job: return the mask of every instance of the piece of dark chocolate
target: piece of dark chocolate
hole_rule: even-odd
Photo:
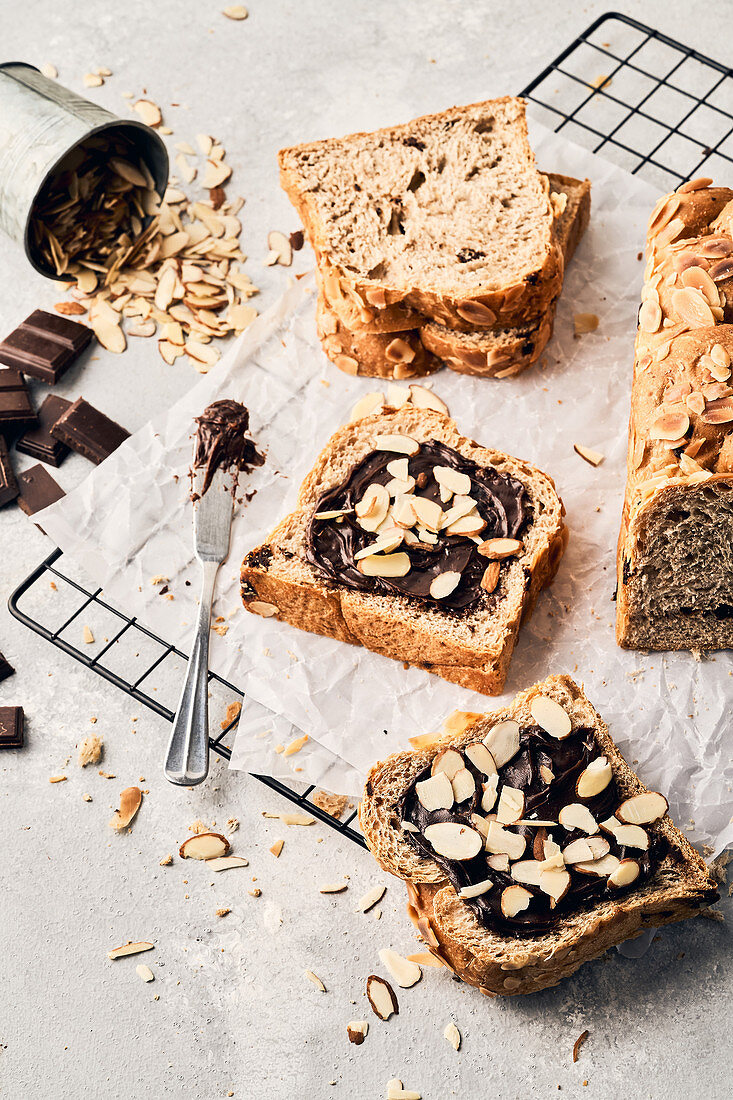
[[[0,507],[4,506],[17,498],[19,491],[14,471],[11,462],[9,451],[4,437],[0,434]]]
[[[24,724],[24,715],[23,708],[19,706],[0,707],[0,748],[21,748],[23,744]]]
[[[80,454],[96,464],[100,464],[129,437],[130,433],[89,404],[82,398],[78,398],[62,415],[52,428],[52,435]]]
[[[41,310],[36,310],[0,344],[0,362],[49,384],[55,384],[74,362],[91,341],[94,332],[85,325]]]
[[[10,676],[14,674],[15,670],[13,667],[0,651],[0,682],[6,679]]]
[[[69,447],[51,434],[51,429],[65,411],[71,406],[71,402],[55,394],[48,394],[38,412],[38,424],[25,432],[15,443],[16,450],[58,468],[69,453]]]
[[[18,479],[20,494],[18,501],[20,508],[26,515],[31,516],[65,496],[65,493],[42,465],[38,464],[20,473]]]
[[[0,368],[0,429],[5,430],[34,423],[36,419],[36,414],[31,403],[26,384],[21,374],[14,370]]]

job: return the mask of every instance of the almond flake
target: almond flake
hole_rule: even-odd
[[[452,593],[460,582],[461,578],[461,573],[454,571],[447,571],[440,574],[434,578],[430,585],[430,595],[435,599],[444,599]]]
[[[245,857],[233,855],[208,858],[207,865],[207,869],[216,872],[220,872],[239,867],[247,867],[250,863]]]
[[[530,708],[531,714],[540,727],[555,738],[562,739],[570,733],[572,729],[571,719],[567,713],[557,701],[548,696],[538,695],[531,700]]]
[[[352,1021],[347,1024],[347,1034],[349,1041],[355,1045],[361,1045],[364,1041],[368,1032],[368,1021]]]
[[[449,412],[448,406],[436,395],[424,386],[418,384],[414,384],[409,387],[413,405],[419,408],[428,409],[435,411],[447,416]]]
[[[190,837],[180,846],[179,853],[182,858],[191,858],[201,860],[209,860],[213,858],[226,856],[230,849],[229,841],[220,834],[212,832],[204,832]]]
[[[132,821],[136,815],[140,807],[142,800],[142,791],[137,787],[133,786],[123,790],[120,795],[120,804],[109,824],[115,830],[120,831],[128,826]]]
[[[444,1036],[457,1052],[459,1050],[461,1043],[461,1034],[455,1023],[450,1022],[444,1030]]]
[[[416,454],[420,449],[420,444],[412,438],[400,435],[377,435],[374,445],[376,451],[391,451],[405,454],[409,456]]]
[[[531,893],[521,886],[517,885],[513,885],[504,889],[501,896],[501,909],[504,916],[508,919],[514,918],[517,914],[527,909],[532,899]]]
[[[573,446],[576,453],[593,467],[599,466],[603,461],[605,457],[602,453],[593,450],[578,443],[574,443]]]
[[[316,974],[310,970],[305,970],[304,973],[305,977],[315,985],[320,991],[324,993],[326,992],[326,988],[320,978],[318,978]]]
[[[129,942],[108,952],[108,956],[111,960],[147,951],[154,948],[154,944],[146,941],[140,941],[138,942]]]
[[[262,816],[268,818],[281,820],[284,824],[288,825],[309,826],[315,824],[316,819],[310,815],[286,812],[282,813],[275,813],[263,811]]]
[[[248,15],[248,10],[242,5],[231,5],[223,10],[223,15],[232,20],[239,21],[247,19]]]
[[[379,951],[379,959],[388,970],[393,978],[401,987],[406,988],[412,987],[420,980],[422,973],[419,965],[406,959],[393,950],[384,948]]]
[[[319,892],[323,894],[331,894],[344,892],[348,887],[347,881],[342,883],[328,884],[319,887]]]
[[[386,886],[378,885],[371,889],[359,899],[356,911],[364,913],[368,911],[381,900],[386,890]]]
[[[268,235],[267,242],[270,253],[276,253],[276,258],[274,262],[282,266],[289,267],[292,263],[293,253],[289,238],[279,231],[271,231]]]
[[[216,162],[208,159],[201,184],[206,189],[212,189],[217,187],[224,183],[231,176],[232,172],[231,167],[222,162]]]
[[[159,127],[162,122],[162,117],[160,109],[154,102],[144,99],[140,99],[133,104],[133,109],[140,117],[145,124],[153,128]]]
[[[136,966],[136,973],[144,982],[148,983],[154,981],[154,972],[146,965],[140,964]]]
[[[57,79],[58,75],[58,70],[52,63],[45,63],[40,66],[40,71],[42,75],[49,79]]]
[[[306,734],[292,741],[284,750],[282,754],[285,758],[295,754],[301,750],[309,739],[309,735]]]
[[[623,801],[616,811],[616,816],[624,823],[642,825],[655,822],[665,815],[668,809],[668,803],[664,796],[656,792],[649,791],[631,797]]]
[[[278,859],[283,849],[284,844],[284,840],[278,839],[269,849],[272,854]]]
[[[399,1014],[398,1002],[393,989],[389,982],[377,975],[371,975],[367,978],[366,987],[366,996],[374,1013],[381,1021],[386,1021],[394,1014]]]

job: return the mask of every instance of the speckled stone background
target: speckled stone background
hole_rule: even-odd
[[[288,807],[255,781],[214,761],[208,785],[186,792],[165,784],[160,769],[167,726],[12,620],[0,609],[0,645],[19,672],[0,686],[0,701],[25,705],[28,748],[0,758],[0,1096],[8,1100],[163,1097],[210,1100],[226,1097],[379,1099],[395,1075],[427,1100],[547,1097],[722,1098],[730,1095],[733,966],[728,926],[700,919],[664,931],[640,962],[611,953],[553,991],[527,998],[489,1001],[435,969],[400,997],[400,1016],[384,1024],[371,1015],[364,999],[364,979],[379,966],[378,949],[416,950],[400,886],[390,880],[379,920],[354,913],[357,898],[384,877],[365,854],[324,827],[290,828],[261,815]],[[104,65],[115,74],[88,95],[116,112],[129,110],[121,92],[146,93],[161,105],[177,142],[207,131],[223,142],[235,173],[228,193],[242,193],[246,269],[261,287],[260,309],[275,301],[289,273],[262,266],[268,229],[294,230],[298,221],[278,187],[275,151],[284,144],[408,119],[418,113],[518,90],[604,9],[602,4],[492,3],[481,0],[248,0],[250,19],[236,24],[221,16],[222,3],[26,1],[0,0],[2,59],[56,64],[61,80],[81,92],[83,74]],[[118,357],[98,349],[63,379],[61,394],[83,395],[133,431],[199,378],[182,360],[169,368],[142,340]],[[721,61],[730,60],[731,6],[647,0],[626,10]],[[222,826],[233,815],[241,821],[233,849],[249,858],[250,868],[214,875],[201,864],[158,862],[178,848],[195,818]],[[59,296],[6,241],[0,249],[0,331],[7,332],[37,305],[51,306]],[[49,550],[48,542],[18,510],[0,512],[0,592],[4,597]],[[147,793],[132,832],[118,837],[107,826],[120,789],[141,779]],[[75,764],[75,745],[92,730],[104,737],[106,779]],[[156,948],[140,959],[107,960],[108,949],[130,939],[151,939]],[[370,1018],[369,1036],[359,1049],[346,1042],[347,1020]],[[66,489],[86,475],[85,460],[72,456],[58,474]],[[349,889],[340,895],[320,895],[318,887],[349,875]],[[442,1037],[451,1019],[464,1035],[459,1054]],[[145,985],[134,971],[141,960],[153,967],[155,982]],[[575,1039],[590,1031],[577,1064],[570,1057]],[[325,995],[304,978],[306,967],[324,979]],[[267,850],[279,836],[286,842],[279,861]],[[311,258],[301,252],[292,271],[306,270]],[[49,776],[63,773],[68,781],[49,786]]]

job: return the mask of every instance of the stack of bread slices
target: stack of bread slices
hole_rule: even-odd
[[[319,336],[328,357],[347,374],[404,379],[430,374],[445,364],[460,373],[500,378],[516,375],[537,361],[550,338],[565,267],[587,226],[590,210],[590,182],[539,172],[529,143],[523,99],[505,97],[422,117],[402,126],[286,148],[280,152],[281,183],[298,211],[317,258]]]

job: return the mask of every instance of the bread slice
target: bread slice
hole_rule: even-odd
[[[332,269],[346,294],[367,314],[393,306],[396,313],[414,310],[462,331],[499,324],[522,324],[541,315],[560,290],[563,271],[562,254],[555,238],[548,182],[537,170],[527,134],[524,99],[505,97],[422,117],[404,125],[294,147],[280,151],[281,184],[299,211],[323,272]]]
[[[666,814],[644,828],[650,839],[651,863],[647,877],[639,875],[639,885],[617,890],[601,887],[597,898],[560,900],[555,922],[547,900],[538,889],[530,905],[549,916],[551,923],[534,927],[519,924],[511,932],[478,920],[475,905],[461,899],[441,867],[434,860],[421,855],[402,826],[403,799],[412,782],[448,747],[461,748],[484,739],[498,722],[512,718],[524,731],[539,725],[530,708],[540,695],[549,698],[568,714],[573,731],[589,731],[591,738],[587,758],[602,754],[610,764],[619,800],[647,791],[616,747],[605,724],[579,687],[568,676],[552,676],[517,696],[509,705],[489,715],[465,715],[461,723],[449,722],[453,731],[420,750],[400,752],[375,765],[368,777],[360,809],[361,826],[371,852],[385,870],[405,881],[408,892],[408,911],[429,951],[465,981],[489,995],[514,995],[535,992],[556,984],[584,963],[603,954],[608,948],[651,928],[690,917],[717,899],[716,887],[702,859]],[[576,774],[572,773],[571,782],[554,795],[552,784],[547,789],[558,806],[581,797],[575,791]],[[559,825],[549,833],[563,849],[573,834]],[[495,877],[492,889],[502,888],[507,877],[487,868],[487,878]],[[570,868],[570,877],[575,886],[589,879]],[[533,814],[541,818],[550,801],[537,803]],[[512,781],[525,767],[522,762],[509,773]],[[507,772],[499,767],[499,797]],[[534,777],[530,789],[535,792],[544,780]],[[538,859],[547,858],[541,838]],[[554,737],[540,733],[546,743],[557,743]],[[509,831],[520,832],[522,827],[508,826]],[[557,769],[558,776],[562,785],[564,771]],[[639,853],[628,847],[616,851]],[[595,800],[585,799],[592,809]]]
[[[650,218],[647,241],[648,258],[636,342],[629,433],[626,490],[617,556],[617,640],[622,647],[660,650],[733,648],[733,390],[731,386],[733,354],[733,190],[706,186],[708,180],[697,180],[660,199]]]
[[[551,336],[555,312],[554,301],[539,321],[520,327],[463,333],[412,314],[421,327],[413,330],[376,329],[377,321],[361,325],[359,311],[352,299],[339,296],[333,306],[327,289],[328,279],[320,279],[317,312],[318,331],[326,354],[340,369],[361,375],[395,378],[417,377],[438,370],[444,362],[455,371],[483,377],[509,377],[520,373],[539,359]],[[567,266],[588,224],[590,213],[590,182],[550,173],[549,179],[553,204],[556,211],[556,233]],[[418,340],[430,354],[426,357],[418,351]],[[381,323],[384,327],[390,323],[384,316],[388,311],[383,310]]]
[[[549,477],[533,466],[464,438],[447,415],[406,405],[399,409],[365,417],[336,431],[301,486],[296,510],[277,526],[266,543],[248,554],[241,569],[242,595],[245,606],[256,613],[275,616],[299,628],[349,642],[430,671],[446,679],[486,694],[501,692],[522,618],[530,614],[541,589],[553,579],[567,540],[562,504]],[[376,436],[404,435],[418,442],[439,441],[478,465],[519,479],[528,495],[532,518],[521,536],[521,551],[501,563],[496,595],[481,597],[477,606],[457,614],[404,595],[354,589],[333,580],[306,559],[308,528],[322,494],[343,485],[357,465],[374,453]]]

